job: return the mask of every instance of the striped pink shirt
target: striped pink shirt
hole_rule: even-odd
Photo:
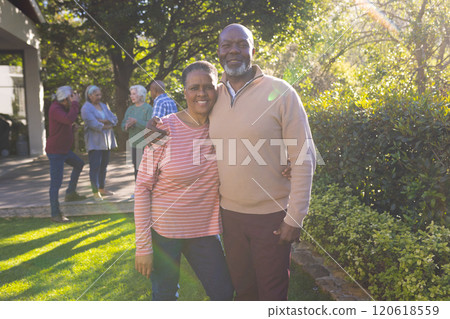
[[[170,132],[170,139],[162,146],[156,145],[152,148],[146,147],[139,169],[136,182],[134,211],[136,230],[136,256],[145,255],[152,253],[151,234],[150,228],[166,238],[194,238],[219,234],[222,230],[219,212],[219,181],[216,160],[211,158],[215,153],[212,145],[200,145],[204,141],[209,141],[209,125],[206,124],[198,128],[190,128],[180,120],[176,114],[171,114],[162,118],[163,123],[157,126]]]

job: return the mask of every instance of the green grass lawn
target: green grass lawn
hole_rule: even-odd
[[[0,219],[0,300],[150,300],[151,290],[151,282],[134,270],[134,223],[132,214],[115,214],[110,215],[77,217],[73,218],[74,222],[69,224],[54,224],[48,219]],[[332,300],[328,295],[321,292],[315,285],[314,280],[295,265],[291,272],[291,285],[289,293],[289,300]],[[180,286],[180,300],[206,300],[207,297],[200,283],[185,259],[182,259]]]

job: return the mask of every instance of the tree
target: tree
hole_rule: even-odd
[[[300,43],[309,45],[299,46],[299,60],[295,64],[304,66],[310,60],[316,60],[317,64],[310,66],[310,80],[323,90],[330,88],[329,84],[343,77],[332,70],[341,67],[357,69],[361,76],[358,80],[364,79],[368,82],[385,84],[400,80],[404,86],[415,89],[420,95],[428,89],[435,91],[444,91],[448,89],[448,65],[450,61],[449,47],[450,41],[449,8],[448,2],[441,0],[400,0],[386,1],[348,0],[344,2],[333,0],[316,9],[314,22],[308,25],[308,30]],[[323,83],[328,77],[329,85]],[[298,68],[290,71],[298,72]]]
[[[48,29],[65,34],[81,34],[92,37],[87,42],[96,43],[100,49],[105,51],[111,63],[115,88],[114,106],[120,121],[127,107],[128,90],[132,76],[137,68],[143,68],[149,75],[147,86],[151,79],[165,79],[173,70],[182,69],[192,58],[206,58],[211,60],[216,58],[217,38],[221,29],[229,23],[238,22],[253,28],[263,40],[270,41],[275,38],[280,41],[303,25],[302,20],[308,18],[310,2],[306,0],[284,1],[280,0],[270,1],[257,0],[225,1],[191,1],[181,0],[149,1],[82,0],[78,1],[48,1],[49,12],[57,14],[68,12],[79,22],[77,26],[72,25],[72,29],[59,29],[60,24],[67,28],[67,21],[52,20]],[[124,147],[124,136],[118,142]]]

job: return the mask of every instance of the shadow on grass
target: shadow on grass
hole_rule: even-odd
[[[74,247],[86,239],[94,237],[117,227],[121,224],[128,222],[124,220],[91,233],[85,235],[81,237],[59,246],[34,258],[12,267],[0,273],[0,283],[3,285],[35,275],[48,268],[53,266],[62,261],[73,256],[108,243],[114,240],[133,233],[133,228],[127,231],[123,231],[119,234],[113,235],[86,245],[74,249]],[[53,236],[49,236],[51,237],[41,241],[43,247],[55,240],[48,240],[55,237]],[[28,247],[28,243],[22,243],[17,245]],[[58,237],[61,238],[61,234],[60,232]],[[113,221],[111,218],[109,221]],[[23,251],[25,248],[21,248]]]
[[[96,283],[95,281],[108,267],[98,268],[89,273],[85,273],[78,278],[89,283],[82,291],[77,292],[76,299],[80,297],[89,286],[89,290],[78,300],[89,301],[100,301],[104,300],[111,301],[122,301],[151,300],[151,281],[143,276],[134,269],[134,251],[129,251],[124,254],[120,253],[115,254],[110,260],[117,261]],[[109,268],[112,262],[107,265]]]
[[[94,227],[110,222],[110,220],[106,220],[102,221],[89,222],[84,224],[77,225],[66,229],[62,229],[57,232],[35,239],[30,240],[25,243],[23,241],[22,243],[8,244],[4,246],[0,246],[0,251],[2,251],[0,261],[10,259],[19,256],[35,249],[46,245],[51,242],[58,241],[62,238],[68,238],[81,231],[84,231],[90,228]]]
[[[69,238],[79,232],[81,237],[61,245],[0,273],[0,300],[76,300],[86,291],[80,300],[108,300],[112,301],[133,300],[151,300],[151,282],[134,269],[134,249],[126,250],[134,245],[134,224],[132,214],[109,215],[76,217],[74,220],[83,224],[70,227],[49,235],[26,242],[8,245],[0,248],[0,255],[9,259],[58,241]],[[289,300],[333,300],[330,296],[321,292],[312,278],[293,262],[292,266],[289,293]],[[180,300],[206,300],[207,297],[202,286],[183,256],[181,262],[180,287]],[[39,230],[49,226],[49,220],[17,220],[10,222],[0,221],[0,231],[5,229],[10,237]],[[92,227],[104,227],[87,234],[82,234]],[[93,242],[82,242],[89,239]],[[53,227],[62,227],[60,224]],[[1,236],[5,238],[3,231]]]

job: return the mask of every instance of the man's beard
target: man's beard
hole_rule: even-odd
[[[236,77],[241,76],[247,72],[249,70],[250,66],[251,65],[247,65],[244,61],[238,68],[233,68],[235,69],[229,68],[227,64],[224,65],[224,69],[227,75],[229,76]]]

